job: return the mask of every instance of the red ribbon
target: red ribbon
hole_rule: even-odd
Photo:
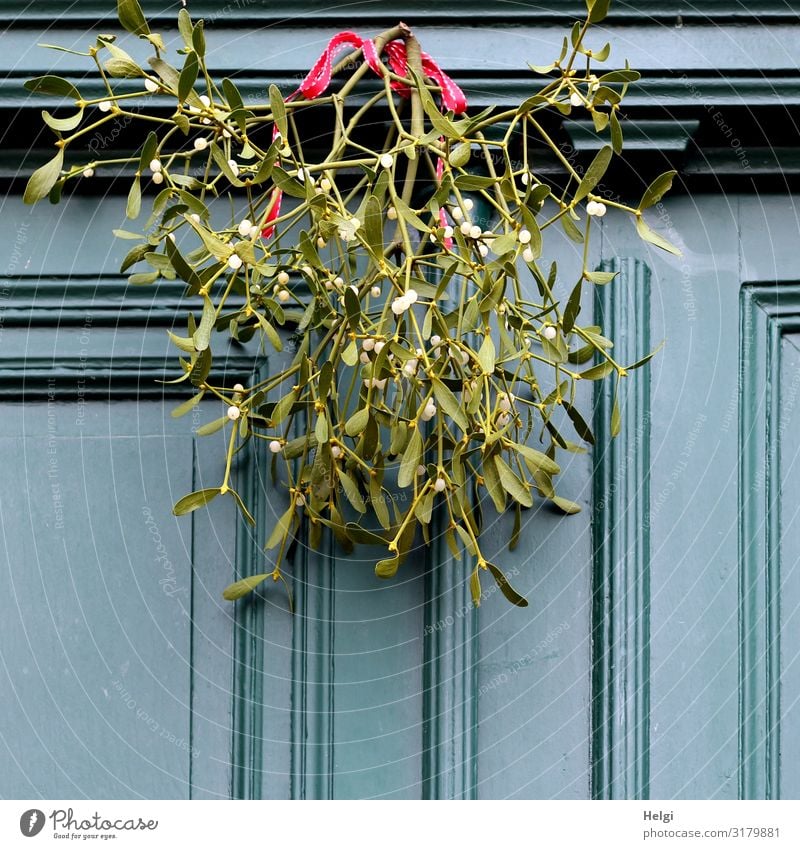
[[[345,46],[361,50],[366,63],[375,74],[382,77],[384,72],[374,41],[370,39],[363,39],[352,31],[342,31],[332,38],[297,90],[286,98],[288,103],[301,93],[306,99],[313,99],[324,93],[330,84],[335,56]],[[421,52],[422,71],[440,87],[442,104],[444,108],[457,114],[463,113],[467,107],[466,97],[459,87],[438,65],[429,54]],[[383,49],[388,59],[389,68],[398,76],[408,77],[409,71],[405,40],[397,39],[387,43]],[[271,208],[265,223],[269,224],[278,217],[283,193],[275,188]],[[391,88],[404,97],[410,96],[410,86],[396,79],[390,83]],[[276,229],[274,225],[265,227],[261,234],[263,238],[270,238]],[[437,165],[437,178],[441,179],[444,165],[440,159]],[[440,223],[446,227],[445,210],[440,210]],[[452,248],[452,240],[446,238],[445,244]],[[277,137],[278,129],[273,127],[273,139]]]
[[[293,99],[298,93],[302,93],[307,99],[312,99],[322,94],[330,84],[334,59],[341,47],[348,46],[361,49],[366,63],[376,75],[383,76],[384,71],[379,59],[374,42],[370,39],[363,39],[352,31],[343,31],[333,37],[298,89],[287,100]],[[421,52],[422,71],[441,88],[442,103],[445,109],[460,115],[467,109],[467,102],[464,93],[456,84],[438,65],[429,54]],[[391,70],[398,76],[408,77],[409,72],[405,40],[398,39],[388,42],[383,48],[388,58]],[[401,81],[393,81],[390,86],[404,97],[410,96],[410,87]]]

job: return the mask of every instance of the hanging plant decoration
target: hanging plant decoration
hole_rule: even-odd
[[[179,352],[180,380],[194,387],[194,395],[173,413],[181,416],[203,400],[217,398],[223,415],[197,432],[229,431],[226,471],[219,486],[185,495],[173,509],[184,515],[221,496],[232,496],[248,523],[255,521],[232,483],[233,456],[249,439],[267,442],[274,475],[288,484],[288,504],[267,535],[266,549],[277,549],[273,570],[235,582],[223,592],[226,599],[241,598],[266,578],[282,579],[281,564],[293,538],[307,528],[308,544],[318,548],[327,528],[346,550],[361,542],[386,548],[374,571],[390,579],[406,559],[419,529],[428,543],[433,510],[445,511],[444,537],[456,557],[465,549],[475,559],[470,581],[475,605],[481,598],[481,571],[488,571],[511,603],[527,604],[482,552],[480,537],[486,498],[500,514],[511,505],[517,513],[512,548],[518,539],[522,512],[540,496],[570,514],[579,508],[555,492],[559,453],[584,450],[571,439],[593,443],[593,434],[575,403],[578,381],[621,380],[648,361],[620,364],[600,327],[579,323],[583,288],[610,283],[613,274],[587,267],[592,226],[609,208],[632,217],[642,238],[670,252],[676,249],[646,225],[642,212],[669,190],[674,171],[655,179],[636,208],[594,193],[621,145],[620,103],[638,73],[631,69],[602,70],[611,48],[591,49],[585,44],[591,25],[606,18],[609,0],[588,0],[586,19],[575,24],[553,65],[533,68],[531,95],[515,108],[470,114],[465,97],[403,23],[371,40],[346,31],[336,35],[297,91],[285,97],[272,85],[264,102],[246,101],[232,79],[213,80],[207,68],[203,21],[193,23],[185,8],[178,13],[182,62],[169,64],[161,35],[151,31],[137,0],[118,0],[121,26],[150,44],[153,54],[144,68],[109,35],[100,35],[84,55],[95,63],[106,91],[101,98],[85,99],[71,82],[52,75],[28,81],[30,91],[65,96],[78,110],[67,117],[42,116],[57,137],[55,157],[31,175],[24,201],[58,200],[66,183],[132,163],[136,170],[128,195],[127,216],[139,220],[144,196],[153,193],[152,210],[140,234],[116,230],[119,237],[136,241],[121,265],[135,286],[180,278],[190,307],[185,335],[169,334]],[[212,342],[217,333],[283,350],[281,329],[295,332],[295,356],[252,385],[221,386],[214,378]],[[67,163],[71,145],[104,124],[121,119],[152,127],[137,157]],[[592,118],[596,132],[608,140],[580,174],[545,129],[547,113],[570,114],[579,109]],[[543,254],[543,234],[558,227],[583,248],[583,266],[577,279],[565,281]],[[549,150],[564,169],[560,176],[538,174],[532,151]],[[330,146],[312,155],[305,152],[300,117]],[[370,147],[377,114],[386,116],[380,146]],[[409,492],[403,510],[389,494],[396,486]],[[476,218],[478,203],[492,214]],[[611,433],[620,426],[616,404]]]

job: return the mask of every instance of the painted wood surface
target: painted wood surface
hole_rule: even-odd
[[[716,109],[744,140],[768,105],[800,102],[795,66],[796,18],[779,3],[623,4],[605,29],[649,79],[631,98],[633,157],[645,173],[668,161],[683,165],[689,182],[704,175],[725,181],[671,199],[647,215],[685,254],[675,259],[643,247],[629,223],[609,213],[594,260],[623,272],[592,301],[628,359],[666,339],[649,369],[626,378],[622,433],[612,447],[568,459],[561,489],[585,508],[577,517],[562,517],[541,506],[527,513],[518,551],[505,552],[513,520],[487,512],[486,541],[532,604],[519,611],[491,592],[477,613],[468,603],[466,566],[438,544],[387,585],[372,575],[373,552],[298,551],[292,566],[295,615],[277,585],[233,608],[219,597],[230,577],[263,570],[265,554],[226,502],[177,521],[169,511],[177,496],[218,478],[221,438],[190,440],[192,428],[218,414],[201,407],[195,420],[171,420],[172,397],[156,382],[173,360],[164,332],[181,300],[181,286],[130,290],[116,272],[126,246],[109,238],[111,227],[124,226],[124,204],[109,181],[58,206],[22,207],[20,180],[46,152],[30,129],[47,98],[31,99],[19,86],[24,78],[74,61],[32,49],[34,41],[80,41],[102,5],[94,0],[67,14],[61,3],[42,3],[20,18],[20,4],[0,3],[5,34],[0,106],[8,120],[0,165],[0,390],[2,568],[0,574],[0,791],[3,797],[325,798],[797,798],[800,680],[796,664],[798,583],[797,393],[800,386],[796,199],[787,194],[752,193],[759,180],[798,173],[797,140],[786,138],[779,157],[751,134],[743,161],[715,120]],[[479,26],[462,28],[445,2],[420,32],[426,45],[481,104],[516,99],[530,83],[518,70],[550,50],[558,29],[552,12],[577,5],[466,4]],[[249,57],[239,81],[253,93],[275,79],[289,90],[334,29],[345,26],[309,2],[288,21],[278,4],[257,2],[212,22],[221,45],[213,60],[224,71]],[[236,479],[267,524],[281,501],[265,478],[263,456],[242,456]],[[409,1],[386,22],[375,3],[355,6],[353,24],[372,32],[423,9]],[[610,398],[587,387],[583,396],[605,447]],[[225,363],[231,374],[248,374],[254,363],[234,350]],[[565,131],[580,152],[581,127]],[[569,265],[570,251],[560,244],[552,252]]]

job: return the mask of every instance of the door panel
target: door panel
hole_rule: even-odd
[[[219,600],[232,574],[251,574],[264,569],[263,542],[241,525],[229,501],[178,520],[169,512],[177,497],[218,481],[223,434],[191,442],[192,428],[219,415],[215,404],[177,422],[168,415],[174,402],[155,381],[172,360],[163,334],[180,302],[180,287],[130,291],[114,273],[118,245],[106,257],[72,249],[71,236],[82,238],[98,206],[78,197],[69,202],[70,214],[5,202],[0,232],[12,244],[24,236],[25,261],[4,281],[0,341],[0,439],[7,470],[0,487],[3,540],[0,727],[4,748],[0,793],[5,796],[536,798],[634,797],[675,798],[796,797],[800,680],[797,670],[797,404],[800,301],[791,246],[796,224],[791,199],[706,196],[670,200],[657,225],[685,251],[679,259],[645,249],[630,226],[609,213],[595,260],[623,270],[595,305],[625,355],[667,341],[648,369],[632,375],[624,395],[623,434],[607,449],[608,401],[585,386],[584,406],[594,407],[599,450],[567,458],[561,489],[585,508],[575,517],[560,517],[541,506],[527,513],[518,550],[506,552],[513,520],[488,510],[484,542],[532,603],[525,611],[512,608],[490,586],[478,613],[469,605],[467,565],[438,544],[409,561],[397,582],[383,584],[372,573],[373,552],[297,551],[291,566],[294,615],[280,586],[272,584],[236,607]],[[252,451],[241,456],[236,480],[266,524],[282,501],[268,479],[266,458]],[[245,375],[254,364],[247,352],[232,350],[223,366]],[[104,203],[104,221],[122,221],[121,204],[114,198]],[[110,387],[109,362],[120,376]]]
[[[237,516],[230,503],[214,503],[202,522],[172,516],[172,503],[207,480],[218,481],[222,468],[214,440],[194,443],[193,429],[220,412],[204,404],[184,419],[174,420],[169,412],[189,391],[160,383],[175,366],[164,330],[175,322],[180,286],[132,290],[112,271],[121,257],[97,255],[88,241],[77,251],[69,238],[84,238],[99,204],[74,197],[55,221],[53,207],[24,208],[17,198],[4,200],[0,230],[16,246],[17,258],[0,291],[0,445],[6,469],[0,485],[3,614],[0,618],[0,738],[3,742],[0,794],[5,797],[98,798],[152,798],[229,797],[231,789],[233,609],[219,597],[233,570]],[[116,199],[103,204],[103,228],[124,212]],[[251,357],[237,359],[221,356],[220,369],[251,367]]]
[[[191,616],[193,585],[191,532],[170,516],[173,493],[192,489],[192,442],[165,431],[164,403],[125,401],[113,404],[90,402],[87,416],[74,404],[52,402],[4,405],[0,449],[6,459],[0,499],[4,545],[3,596],[10,607],[2,618],[4,683],[1,732],[14,768],[3,771],[1,795],[12,796],[26,787],[31,796],[109,798],[140,796],[178,798],[189,796],[191,764],[204,748],[193,743],[191,720],[192,695]]]
[[[780,464],[780,554],[781,572],[779,578],[780,610],[780,697],[781,761],[780,792],[781,798],[800,799],[800,775],[795,767],[800,761],[800,666],[797,649],[797,636],[800,632],[800,501],[800,405],[797,400],[800,389],[800,334],[793,332],[784,336],[781,342],[780,398],[779,404]]]

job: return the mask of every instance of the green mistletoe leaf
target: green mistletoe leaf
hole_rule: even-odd
[[[138,0],[118,0],[117,5],[117,13],[120,24],[129,32],[141,36],[150,34],[150,30]]]
[[[26,186],[23,197],[24,204],[33,204],[47,196],[56,183],[60,175],[64,157],[63,149],[59,149],[55,156],[44,165],[33,172]]]
[[[235,601],[247,595],[251,592],[268,578],[272,576],[271,573],[263,573],[242,579],[226,587],[223,593],[223,599],[230,601]]]

